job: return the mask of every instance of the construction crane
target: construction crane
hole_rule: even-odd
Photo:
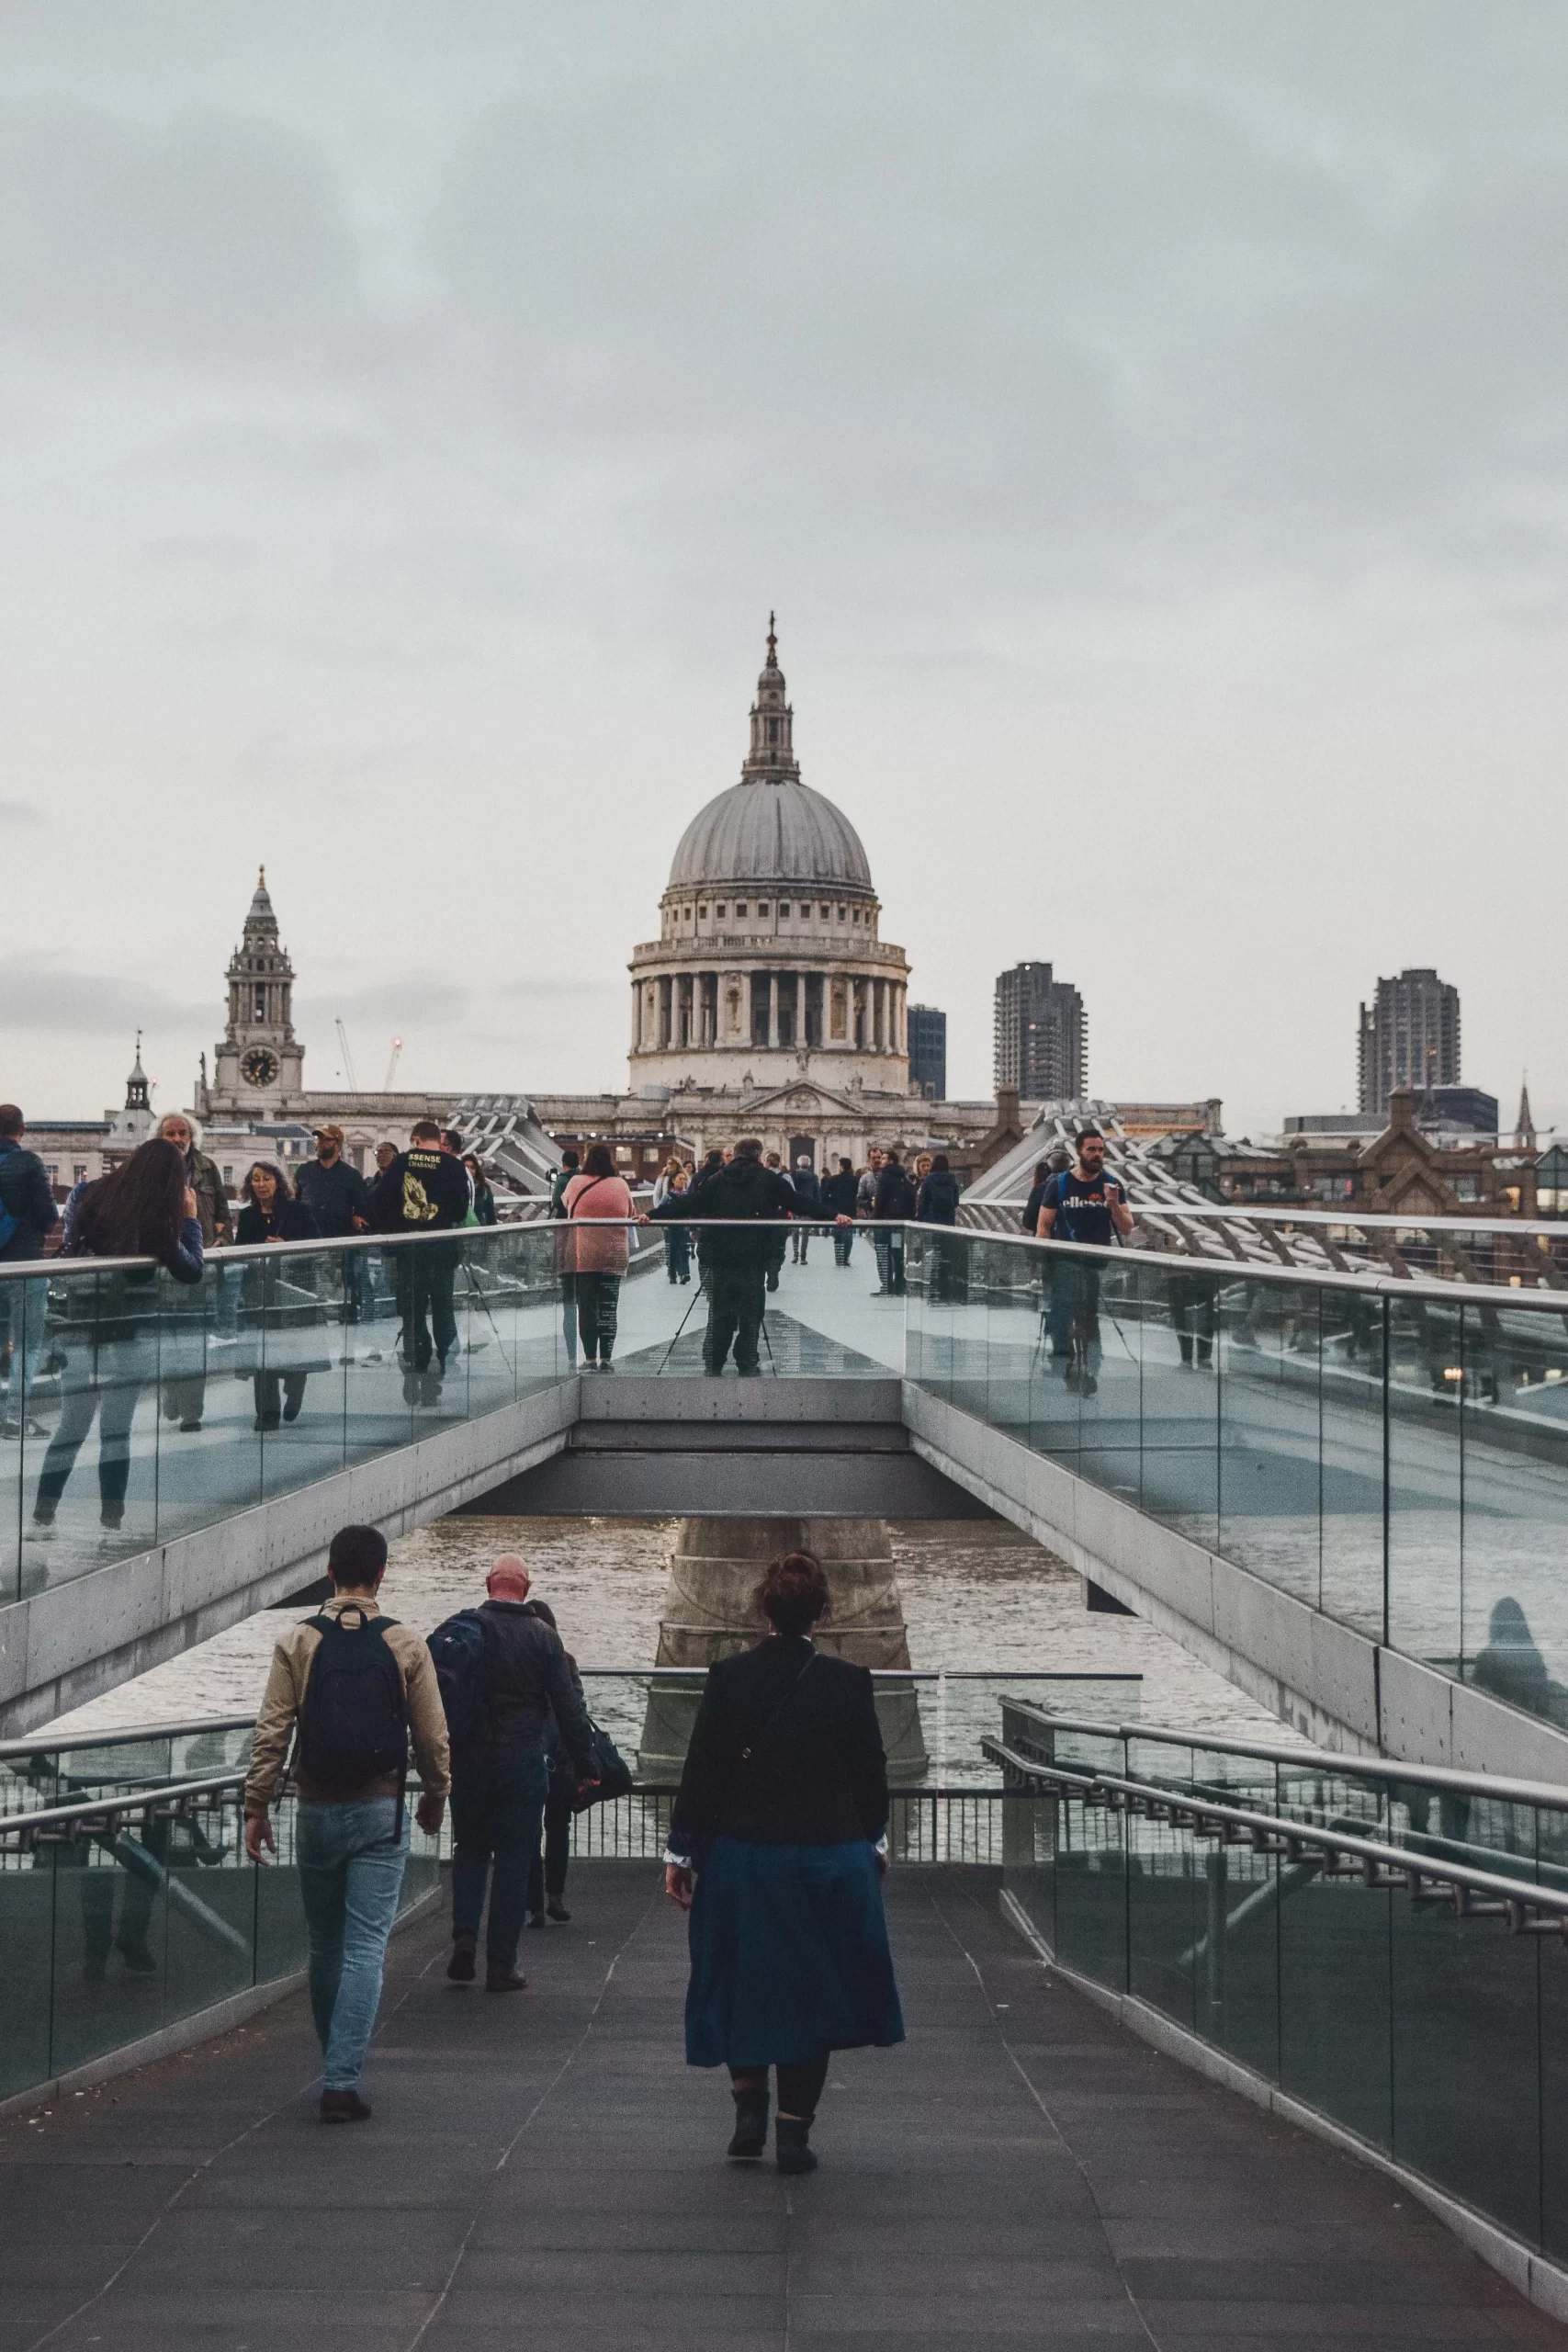
[[[342,1058],[344,1074],[350,1091],[355,1094],[359,1091],[345,1029],[343,1021],[338,1017],[335,1023]]]
[[[390,1091],[401,1050],[402,1041],[401,1036],[394,1036],[384,1082],[384,1091]]]

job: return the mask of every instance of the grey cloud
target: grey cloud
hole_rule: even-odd
[[[130,1039],[136,1029],[188,1031],[207,1028],[214,1015],[210,1000],[194,1003],[178,1001],[158,985],[122,977],[68,967],[50,957],[12,952],[0,958],[0,1017],[17,1029],[82,1036],[118,1034]]]
[[[28,828],[41,827],[46,821],[41,812],[30,804],[16,800],[0,800],[0,827]]]
[[[375,982],[344,989],[331,996],[306,995],[298,1000],[297,1023],[302,1031],[310,1023],[325,1036],[335,1018],[344,1018],[346,1026],[355,1022],[376,1022],[394,1030],[429,1030],[462,1022],[471,1003],[471,990],[432,971],[409,970],[393,981]]]
[[[125,122],[63,100],[7,107],[0,119],[0,316],[6,334],[58,355],[96,361],[130,357],[164,368],[195,365],[287,370],[344,323],[356,304],[357,254],[338,186],[319,146],[302,132],[248,116],[193,113],[156,127]]]

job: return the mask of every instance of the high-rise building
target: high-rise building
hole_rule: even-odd
[[[995,987],[994,1070],[996,1089],[1015,1088],[1022,1098],[1032,1101],[1075,1100],[1085,1094],[1088,1081],[1087,1021],[1081,996],[1072,984],[1054,978],[1051,963],[1023,962],[998,976]]]
[[[946,1098],[946,1048],[947,1017],[944,1010],[911,1002],[907,1008],[907,1030],[911,1089],[939,1102]]]
[[[1419,1093],[1434,1088],[1457,1086],[1461,1080],[1461,1012],[1458,988],[1441,981],[1434,968],[1413,967],[1394,978],[1379,978],[1374,1001],[1359,1006],[1358,1052],[1359,1108],[1366,1113],[1384,1114],[1395,1088],[1411,1088]]]

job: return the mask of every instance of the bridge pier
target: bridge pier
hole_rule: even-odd
[[[700,1517],[682,1519],[671,1563],[671,1596],[660,1627],[657,1666],[693,1668],[691,1685],[651,1686],[638,1764],[644,1779],[674,1780],[681,1774],[700,1692],[700,1678],[715,1660],[753,1645],[766,1630],[754,1597],[768,1562],[788,1551],[807,1551],[820,1561],[830,1587],[830,1610],[815,1636],[822,1651],[876,1669],[908,1668],[911,1660],[887,1528],[882,1520]],[[878,1711],[894,1784],[916,1781],[928,1763],[914,1687],[878,1696]]]

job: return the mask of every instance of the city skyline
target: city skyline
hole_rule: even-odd
[[[1481,21],[1453,8],[998,12],[976,30],[917,6],[890,46],[882,18],[795,5],[763,22],[701,1],[671,25],[626,7],[383,13],[218,19],[192,45],[152,6],[14,13],[1,37],[12,173],[0,319],[7,368],[7,738],[0,845],[29,886],[12,902],[0,972],[7,1089],[53,1116],[116,1098],[139,1024],[163,1102],[186,1098],[244,882],[265,861],[300,969],[299,1033],[329,1083],[341,1016],[364,1075],[404,1036],[403,1078],[527,1089],[616,1081],[626,976],[671,834],[734,775],[734,690],[771,605],[787,631],[810,776],[864,836],[914,994],[948,1010],[950,1089],[989,1087],[990,977],[1015,959],[1049,954],[1093,1008],[1095,1084],[1134,1097],[1222,1095],[1235,1133],[1356,1099],[1346,1038],[1372,974],[1433,964],[1463,990],[1466,1074],[1510,1102],[1526,1069],[1541,1126],[1568,1118],[1559,981],[1518,986],[1519,942],[1551,937],[1568,825],[1559,785],[1563,428],[1550,221],[1568,173],[1558,108],[1568,25],[1505,0]],[[761,86],[788,112],[799,165],[784,201],[758,186],[750,123]],[[1473,869],[1481,806],[1529,812],[1507,900]],[[738,293],[770,322],[770,366],[732,329]]]

